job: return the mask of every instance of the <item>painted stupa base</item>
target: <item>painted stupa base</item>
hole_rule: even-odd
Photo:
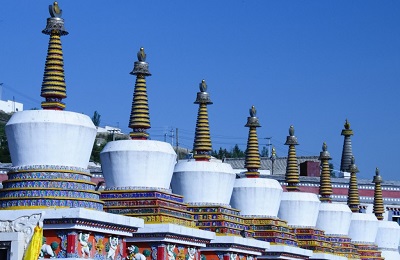
[[[67,260],[84,259],[123,259],[127,254],[125,238],[129,237],[140,227],[144,227],[143,220],[103,212],[99,211],[93,214],[93,210],[89,210],[80,208],[68,209],[23,210],[5,210],[0,212],[0,219],[5,220],[15,220],[19,223],[26,221],[25,227],[28,228],[30,221],[29,216],[44,212],[43,229],[43,243],[39,258],[54,258]]]
[[[384,260],[385,258],[381,256],[381,251],[379,250],[377,245],[373,243],[364,243],[353,241],[355,242],[353,242],[360,256],[360,259],[363,260]]]
[[[237,236],[220,236],[216,235],[218,236],[208,244],[207,243],[207,247],[201,249],[201,254],[205,256],[207,260],[255,260],[268,250],[270,246],[268,242],[261,241],[251,238],[245,238]]]
[[[156,260],[170,260],[174,259],[197,260],[201,260],[200,249],[205,247],[212,239],[215,239],[215,233],[193,228],[185,227],[180,225],[170,224],[145,224],[144,228],[140,228],[137,233],[134,233],[132,237],[127,238],[127,246],[130,251],[127,259],[131,260],[136,259],[146,259],[141,257],[143,254],[147,259]]]
[[[261,256],[257,258],[260,259],[285,259],[289,260],[296,259],[310,259],[313,255],[313,251],[304,249],[297,247],[281,245],[270,245],[270,248]]]
[[[352,240],[348,237],[342,236],[328,236],[328,240],[332,243],[332,247],[335,254],[345,257],[349,259],[360,259],[360,257],[355,246],[351,241]]]
[[[319,260],[348,260],[348,258],[341,256],[328,253],[316,252],[314,252],[312,256],[308,259]]]
[[[250,230],[254,232],[254,238],[260,240],[268,242],[272,245],[281,245],[292,246],[297,247],[298,245],[296,235],[292,233],[286,221],[281,220],[277,218],[270,217],[252,216],[243,216],[245,219],[245,224],[250,227]]]
[[[228,206],[220,205],[194,205],[190,204],[188,207],[188,210],[193,213],[196,223],[197,227],[201,229],[214,232],[218,235],[231,235],[251,237],[254,235],[249,226],[245,224],[244,218],[239,215],[240,211],[232,208]]]
[[[315,228],[299,227],[292,227],[292,231],[296,236],[298,242],[298,246],[305,249],[311,250],[315,253],[324,253],[333,254],[334,252],[332,248],[332,244],[329,240],[329,238],[325,235],[324,231]]]
[[[45,165],[32,165],[26,166],[12,167],[8,174],[8,180],[3,181],[3,189],[0,190],[0,209],[14,209],[47,208],[51,207],[62,208],[85,208],[103,211],[103,203],[100,199],[100,192],[95,191],[96,184],[90,181],[92,176],[89,170],[83,168],[67,166]]]
[[[159,189],[142,187],[122,187],[117,188],[108,188],[101,193],[101,199],[105,202],[104,209],[106,212],[131,216],[143,219],[146,224],[165,223],[177,224],[188,227],[196,227],[195,219],[192,213],[188,210],[187,205],[183,201],[183,197],[179,195],[173,194],[170,190],[158,188]]]

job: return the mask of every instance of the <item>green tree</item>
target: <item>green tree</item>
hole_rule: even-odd
[[[237,143],[231,151],[231,158],[241,158],[245,157],[245,152],[240,149]]]
[[[100,125],[100,121],[101,115],[96,111],[94,111],[94,113],[91,119],[92,119],[93,124],[97,127]]]
[[[93,145],[92,152],[90,158],[91,161],[98,163],[100,163],[100,153],[103,149],[107,143],[97,144],[97,143],[96,139]]]
[[[260,154],[261,157],[269,157],[269,151],[266,146],[263,146],[262,150]]]
[[[334,171],[334,165],[331,163],[329,163],[330,173],[331,177],[334,177],[332,178],[336,177],[336,175]]]
[[[11,163],[11,158],[8,146],[8,141],[5,132],[5,124],[1,123],[0,124],[0,162],[5,163]]]
[[[231,152],[227,151],[224,147],[224,150],[221,146],[218,151],[218,153],[215,149],[212,153],[212,156],[218,159],[229,158],[233,157],[232,156]]]

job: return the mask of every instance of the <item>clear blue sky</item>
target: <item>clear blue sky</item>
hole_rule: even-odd
[[[197,108],[193,103],[201,79],[205,79],[214,104],[209,107],[210,125],[214,150],[220,147],[232,148],[237,142],[244,150],[248,132],[244,126],[250,106],[255,104],[262,127],[258,132],[261,146],[267,143],[265,137],[272,137],[272,144],[276,147],[278,156],[287,156],[287,149],[284,145],[289,126],[293,124],[300,144],[297,148],[297,155],[319,155],[323,141],[327,142],[336,169],[340,168],[340,161],[343,137],[339,135],[347,117],[355,134],[353,138],[353,151],[360,171],[359,178],[372,178],[375,168],[379,167],[384,179],[400,180],[399,166],[400,142],[397,132],[400,127],[400,14],[400,1],[242,1],[59,1],[66,27],[70,34],[62,38],[67,86],[67,110],[79,112],[92,116],[95,109],[100,113],[102,125],[118,125],[127,133],[135,77],[130,75],[139,47],[145,47],[152,77],[147,80],[153,139],[162,139],[166,129],[178,128],[181,146],[192,147]],[[3,99],[12,99],[24,103],[25,109],[41,106],[40,90],[49,37],[40,33],[45,27],[50,1],[5,0],[0,2],[0,82],[4,82]]]

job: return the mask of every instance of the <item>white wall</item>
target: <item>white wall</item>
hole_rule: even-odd
[[[6,101],[0,100],[0,110],[1,110],[7,113],[11,113],[21,111],[23,111],[23,104],[21,103],[9,100]]]

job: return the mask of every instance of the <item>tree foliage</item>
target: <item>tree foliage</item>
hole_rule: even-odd
[[[330,173],[331,177],[335,178],[336,176],[335,172],[334,171],[334,165],[331,163],[329,163]]]
[[[265,146],[263,146],[263,147],[260,154],[261,157],[269,157],[269,151],[267,147]]]
[[[94,113],[91,119],[92,119],[93,124],[98,127],[100,124],[101,115],[96,111],[94,111]]]
[[[245,151],[244,151],[239,148],[238,144],[237,144],[229,151],[225,148],[220,147],[218,151],[214,150],[212,153],[212,156],[219,159],[228,158],[244,158],[245,156]]]
[[[5,124],[1,123],[0,124],[0,162],[5,163],[11,163],[11,158],[8,146],[8,143],[7,138],[5,132]]]
[[[91,151],[90,161],[97,162],[95,163],[100,163],[100,153],[103,149],[107,143],[106,142],[104,143],[98,144],[96,140],[93,145],[92,152]]]

